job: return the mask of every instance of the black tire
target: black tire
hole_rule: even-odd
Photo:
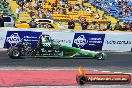
[[[77,76],[76,79],[77,84],[82,85],[83,85],[87,82],[87,78],[83,76]]]
[[[21,50],[17,48],[19,47],[10,47],[8,50],[8,56],[13,59],[17,59],[20,58],[20,53],[21,55],[20,51]]]
[[[97,53],[95,58],[99,60],[104,60],[103,53]]]

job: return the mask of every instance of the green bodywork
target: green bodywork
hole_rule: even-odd
[[[64,56],[68,56],[81,57],[89,57],[90,58],[95,57],[96,53],[92,51],[83,50],[79,48],[72,47],[66,46],[60,46],[60,49],[64,52]]]
[[[64,53],[60,55],[60,54],[56,56],[63,57],[78,57],[91,58],[95,58],[98,52],[87,50],[82,49],[68,46],[63,45],[54,43],[53,40],[48,40],[44,39],[43,41],[42,39],[42,44],[45,46],[52,47],[52,50],[57,50],[61,52],[59,53]],[[106,56],[103,52],[103,57],[107,57]],[[50,56],[49,54],[48,56]]]

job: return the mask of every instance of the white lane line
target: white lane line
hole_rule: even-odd
[[[124,73],[122,72],[113,72],[116,73]]]
[[[132,74],[132,73],[123,73],[126,74]]]
[[[98,70],[92,70],[95,71],[100,71]]]
[[[103,72],[112,72],[110,71],[100,71]]]

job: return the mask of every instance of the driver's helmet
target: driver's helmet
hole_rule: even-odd
[[[44,45],[50,45],[51,43],[51,39],[49,35],[41,35],[40,40],[41,38],[41,43]]]
[[[44,35],[46,34],[42,35],[41,35],[40,39],[43,40],[49,40],[50,42],[51,39],[49,35]]]

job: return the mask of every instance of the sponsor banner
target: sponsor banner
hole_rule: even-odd
[[[33,45],[31,46],[36,46],[38,41],[39,36],[43,33],[42,32],[38,32],[28,31],[7,31],[7,33],[5,41],[4,48],[9,48],[11,46],[15,46],[19,43],[29,43]]]
[[[87,50],[102,50],[103,42],[104,42],[105,34],[98,34],[84,33],[75,33],[75,34],[72,46],[75,47]]]
[[[63,45],[69,46],[72,47],[74,35],[76,33],[70,32],[52,32],[46,31],[48,32],[45,31],[43,32],[42,33],[42,34],[46,34],[50,36],[55,42],[60,44]]]
[[[114,34],[116,35],[112,34],[106,34],[105,37],[106,35],[104,42],[102,50],[106,50],[119,51],[131,51],[132,45],[132,34]]]

